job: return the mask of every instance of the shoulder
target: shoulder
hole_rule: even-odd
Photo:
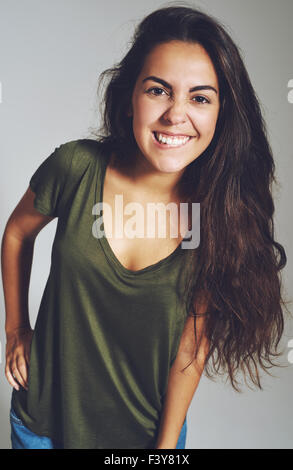
[[[59,155],[64,157],[68,156],[75,157],[80,156],[80,158],[91,158],[89,159],[96,158],[102,151],[102,144],[98,141],[91,139],[77,139],[75,140],[68,141],[59,145],[56,149]]]
[[[88,167],[89,164],[98,162],[102,162],[106,157],[106,153],[104,147],[102,143],[96,140],[87,138],[82,138],[84,139],[79,139],[68,141],[62,144],[57,148],[57,152],[61,160],[65,161],[70,159],[71,163],[72,169],[80,170],[84,167]]]
[[[32,190],[36,195],[34,206],[45,215],[59,216],[62,212],[62,210],[66,203],[71,197],[77,185],[86,174],[91,178],[93,174],[92,168],[96,168],[96,162],[102,158],[101,146],[99,142],[91,139],[77,139],[60,144],[46,159],[42,161],[31,177],[29,184]]]
[[[60,185],[64,185],[65,181],[71,178],[75,179],[83,175],[87,169],[98,161],[102,160],[104,154],[101,148],[102,146],[98,141],[90,139],[76,139],[60,144],[59,146],[55,147],[51,154],[44,159],[31,177],[30,184],[33,190],[35,190],[37,185],[47,186],[51,184],[53,186]]]

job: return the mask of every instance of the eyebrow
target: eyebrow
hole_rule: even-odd
[[[161,84],[167,88],[171,90],[172,88],[172,86],[164,80],[158,77],[154,76],[148,76],[142,80],[142,84],[143,83],[148,80],[151,80],[157,82]],[[216,94],[218,93],[216,89],[213,87],[209,85],[199,85],[201,86],[196,86],[189,89],[189,92],[208,89],[209,90],[213,90]]]

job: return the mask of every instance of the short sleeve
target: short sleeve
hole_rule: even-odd
[[[73,153],[76,141],[73,141],[62,144],[53,151],[40,165],[32,176],[29,183],[30,187],[35,194],[34,207],[41,213],[48,216],[57,217],[59,216],[63,193],[66,181],[69,176]]]

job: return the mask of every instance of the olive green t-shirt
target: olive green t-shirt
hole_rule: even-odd
[[[93,449],[146,449],[155,447],[164,397],[167,387],[169,370],[176,356],[187,312],[181,293],[184,282],[184,270],[189,250],[181,248],[181,244],[168,256],[158,262],[138,271],[127,270],[118,260],[105,237],[96,238],[94,229],[98,216],[94,209],[95,203],[102,202],[104,177],[109,156],[102,144],[92,139],[80,139],[62,144],[42,162],[31,178],[30,185],[35,194],[35,208],[42,214],[58,217],[56,232],[52,248],[50,271],[41,300],[31,345],[28,390],[12,391],[12,405],[24,424],[36,434],[50,437],[63,444],[64,448]]]

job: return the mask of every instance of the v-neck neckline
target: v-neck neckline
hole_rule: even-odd
[[[98,240],[107,257],[114,265],[117,270],[123,274],[129,276],[137,276],[156,271],[167,265],[176,257],[184,251],[181,247],[182,240],[179,244],[170,254],[158,261],[150,265],[138,270],[131,270],[125,267],[119,260],[111,247],[105,234],[104,228],[103,213],[99,216],[101,219],[100,228],[104,233],[104,237],[98,237]],[[107,170],[110,160],[110,155],[102,149],[102,151],[99,149],[100,154],[97,158],[97,165],[101,165],[97,172],[95,196],[95,204],[98,202],[103,204],[104,188],[104,184]]]

